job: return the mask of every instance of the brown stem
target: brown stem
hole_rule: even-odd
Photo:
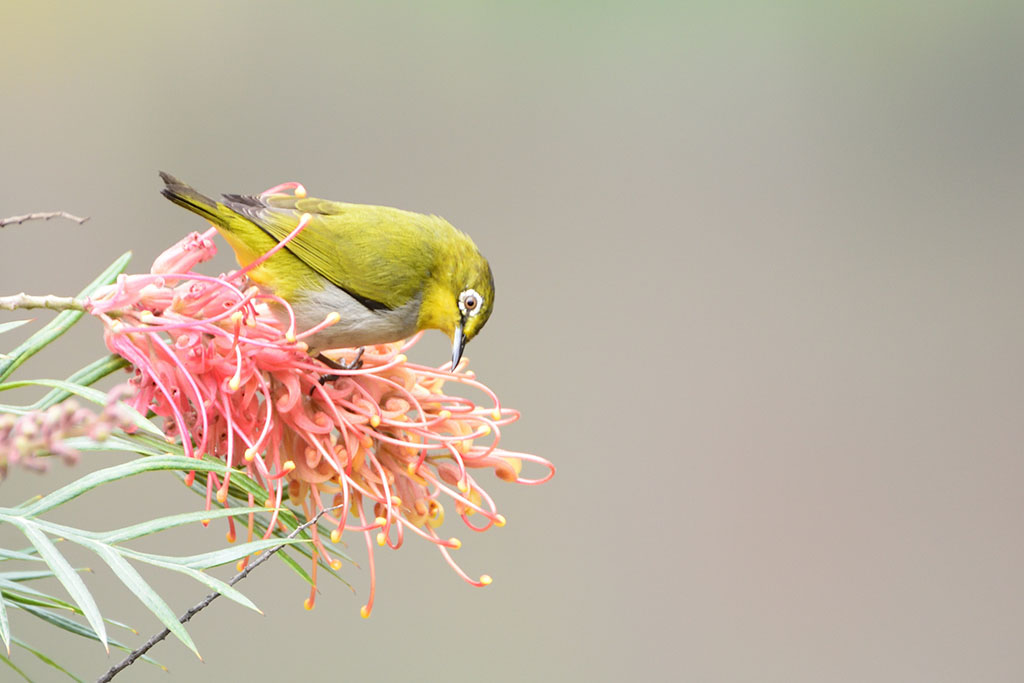
[[[109,681],[115,676],[133,663],[170,634],[169,628],[155,634],[141,646],[133,651],[122,661],[108,670],[104,675],[97,679],[97,683],[104,683]],[[245,578],[250,572],[284,547],[284,543],[266,550],[244,569],[229,580],[228,584],[232,586]],[[196,614],[204,609],[222,594],[218,592],[213,592],[183,614],[179,619],[180,623],[185,624]],[[293,530],[285,539],[291,539],[307,528],[317,523],[321,516],[342,506],[340,505],[323,509],[310,520]]]

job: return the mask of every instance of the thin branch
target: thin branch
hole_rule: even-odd
[[[63,218],[74,221],[81,224],[89,220],[89,217],[80,217],[61,210],[56,212],[39,212],[5,218],[0,219],[0,228],[13,224],[20,224],[32,220],[49,220],[55,218]]]
[[[70,310],[85,311],[84,301],[73,297],[60,297],[53,295],[34,296],[22,293],[12,296],[0,297],[0,310],[13,310],[23,308],[27,309],[36,308],[45,308],[59,311]]]
[[[120,672],[132,664],[140,657],[145,654],[158,643],[166,638],[170,633],[169,629],[165,629],[155,634],[144,644],[132,652],[118,664],[114,666],[98,679],[96,683],[105,683],[109,681]],[[266,550],[244,569],[229,580],[228,584],[233,586],[248,576],[251,571],[282,549],[286,545],[282,544]],[[217,592],[213,592],[187,611],[179,618],[179,622],[185,625],[193,616],[207,607],[221,594]],[[310,520],[298,527],[289,534],[285,539],[292,539],[307,528],[316,524],[324,514],[343,506],[339,505],[323,509]]]

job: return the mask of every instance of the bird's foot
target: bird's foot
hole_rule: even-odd
[[[352,361],[348,363],[340,363],[325,356],[321,353],[317,357],[318,360],[333,369],[343,371],[358,370],[362,365],[362,358],[364,351],[364,347],[360,347]],[[341,377],[341,374],[323,374],[319,379],[320,384],[322,385],[329,381],[332,381]]]

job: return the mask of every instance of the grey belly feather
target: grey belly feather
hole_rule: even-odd
[[[333,310],[341,316],[340,321],[305,339],[311,350],[318,351],[326,349],[359,347],[396,341],[409,337],[417,331],[416,325],[422,296],[418,295],[403,306],[392,310],[384,309],[373,311],[354,299],[341,289],[329,284],[322,291],[303,294],[302,299],[291,302],[296,319],[296,333],[320,324]]]

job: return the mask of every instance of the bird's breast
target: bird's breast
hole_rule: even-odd
[[[316,292],[306,292],[299,298],[290,302],[296,318],[296,330],[300,331],[318,325],[333,311],[340,315],[340,321],[305,339],[311,348],[316,350],[357,347],[392,342],[409,337],[417,331],[417,322],[422,297],[418,295],[404,305],[394,309],[371,310],[338,287],[328,284],[324,289]]]

